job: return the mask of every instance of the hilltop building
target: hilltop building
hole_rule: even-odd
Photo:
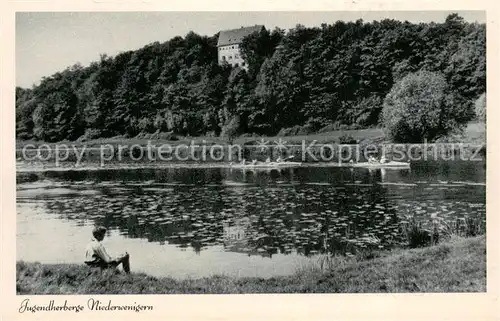
[[[246,63],[242,57],[240,51],[239,47],[242,42],[243,38],[255,32],[261,31],[264,27],[263,25],[257,25],[249,27],[243,27],[235,29],[220,31],[217,45],[218,49],[218,64],[221,65],[224,63],[227,63],[234,67],[241,67],[246,69],[247,67]]]

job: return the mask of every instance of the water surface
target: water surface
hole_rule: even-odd
[[[217,274],[266,277],[291,274],[319,253],[350,254],[365,248],[390,249],[404,244],[399,228],[413,213],[426,224],[436,217],[451,223],[471,215],[485,219],[485,164],[478,162],[428,162],[412,164],[411,170],[371,170],[363,169],[308,167],[266,171],[248,171],[226,168],[180,168],[111,170],[23,172],[17,173],[17,259],[47,263],[83,263],[85,244],[90,240],[92,227],[97,224],[108,227],[108,235],[104,242],[111,253],[130,252],[132,269],[158,276],[170,276],[179,278],[207,276]]]

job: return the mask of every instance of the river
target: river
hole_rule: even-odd
[[[323,253],[350,255],[365,248],[390,249],[405,245],[399,229],[411,217],[415,217],[425,225],[433,218],[452,223],[467,217],[485,219],[486,170],[484,162],[449,161],[445,162],[415,162],[410,169],[371,170],[359,168],[304,167],[254,171],[226,168],[175,168],[103,169],[72,171],[17,172],[17,259],[45,263],[83,263],[86,243],[90,241],[93,225],[103,225],[109,230],[104,242],[110,253],[130,252],[132,270],[152,275],[191,278],[221,274],[240,277],[268,277],[293,274],[299,268]]]

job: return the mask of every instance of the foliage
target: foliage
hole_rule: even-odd
[[[351,135],[345,134],[339,137],[339,143],[342,144],[346,145],[349,144],[356,144],[358,143],[356,139],[354,139]]]
[[[240,117],[238,116],[234,116],[227,124],[223,126],[221,134],[221,137],[228,139],[231,144],[233,140],[233,139],[237,137],[240,131]]]
[[[297,125],[290,128],[283,128],[278,132],[277,136],[289,136],[306,135],[310,134],[314,132],[310,124],[307,124],[303,126]]]
[[[484,93],[476,100],[475,105],[475,114],[478,120],[483,121],[487,120],[486,119],[486,94]]]
[[[86,133],[103,137],[124,136],[133,137],[158,131],[191,136],[211,134],[218,136],[235,115],[239,115],[240,133],[253,133],[261,135],[275,135],[285,128],[302,128],[314,131],[330,126],[336,129],[341,128],[374,127],[380,124],[384,98],[394,86],[407,76],[422,70],[442,73],[449,92],[460,108],[452,110],[464,120],[474,116],[474,102],[480,94],[485,92],[486,81],[485,40],[485,24],[466,23],[459,15],[452,14],[442,23],[425,23],[415,24],[388,19],[371,22],[346,22],[340,21],[311,28],[299,25],[287,31],[276,29],[272,31],[264,29],[243,39],[241,54],[248,64],[248,70],[217,65],[217,35],[209,37],[190,32],[184,37],[177,36],[163,43],[155,42],[138,50],[124,52],[112,57],[103,54],[99,60],[86,67],[77,64],[43,79],[31,89],[16,88],[16,134],[19,139],[36,139],[55,141],[76,139]]]
[[[37,103],[33,96],[33,91],[28,89],[24,89],[17,87],[16,90],[16,137],[20,139],[29,139],[33,138],[33,134],[34,124],[32,116],[37,106],[36,103]]]
[[[266,58],[271,58],[277,46],[281,41],[285,34],[284,30],[277,28],[271,33],[266,29],[264,27],[260,32],[256,32],[244,38],[240,46],[242,58],[248,63],[248,70],[251,78],[255,79],[259,71],[262,64]]]
[[[410,73],[395,84],[384,100],[383,122],[389,136],[396,142],[414,142],[433,141],[450,133],[466,123],[470,118],[467,111],[458,102],[455,95],[446,81],[445,77],[440,73],[424,71],[419,71],[415,73]]]

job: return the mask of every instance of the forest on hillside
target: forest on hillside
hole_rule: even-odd
[[[192,32],[183,37],[178,36],[162,43],[156,42],[134,51],[124,52],[112,57],[103,54],[99,60],[85,67],[78,64],[44,78],[33,88],[16,88],[16,137],[22,140],[33,139],[51,142],[65,140],[90,139],[119,136],[132,137],[147,133],[172,133],[185,136],[225,136],[255,133],[259,135],[302,134],[346,128],[363,128],[381,125],[384,101],[395,84],[409,74],[421,71],[438,73],[453,96],[454,113],[460,113],[460,123],[475,118],[474,103],[486,90],[486,24],[468,23],[456,14],[450,14],[444,23],[412,23],[393,20],[344,22],[340,21],[311,28],[299,25],[287,31],[279,29],[261,31],[245,38],[242,45],[242,54],[249,66],[248,70],[217,65],[217,36],[202,36]]]

